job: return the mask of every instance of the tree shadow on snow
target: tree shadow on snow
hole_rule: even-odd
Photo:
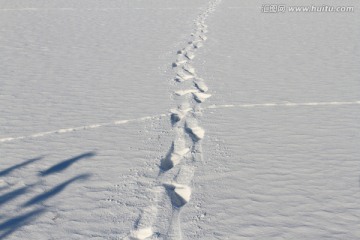
[[[41,207],[26,213],[7,219],[0,223],[0,240],[5,238],[12,234],[20,228],[31,223],[33,221],[38,217],[47,211],[47,207],[41,206]],[[85,180],[89,178],[92,174],[80,174],[65,181],[59,184],[47,191],[39,194],[33,197],[20,206],[19,206],[18,210],[13,210],[14,212],[21,211],[25,208],[45,201],[56,196],[63,191],[70,185],[75,182]],[[61,162],[38,174],[38,177],[44,177],[53,173],[62,172],[80,159],[91,158],[97,154],[94,152],[87,152],[85,153]],[[28,193],[30,189],[42,181],[38,181],[37,183],[15,189],[0,196],[0,207],[5,204],[8,203],[23,195]],[[5,176],[17,169],[26,166],[43,158],[44,157],[39,157],[30,159],[1,171],[0,172],[0,177]],[[11,186],[7,186],[0,189],[4,189],[11,188]]]
[[[6,221],[0,224],[0,239],[3,239],[11,234],[21,227],[28,224],[34,219],[45,212],[45,209],[40,208],[29,212],[25,214],[17,216]]]
[[[31,186],[24,186],[26,187],[22,187],[7,193],[0,196],[0,206],[24,194],[28,191]]]
[[[52,197],[53,197],[64,190],[67,186],[74,182],[78,180],[85,180],[89,178],[90,176],[90,174],[81,174],[66,181],[54,187],[48,191],[45,192],[34,197],[21,206],[26,207],[27,207],[34,204],[45,201],[46,200]]]
[[[38,216],[46,212],[46,207],[42,206],[42,207],[24,214],[14,217],[4,221],[4,222],[0,223],[0,239],[3,239],[16,231],[20,228],[31,223],[31,221],[35,220]],[[22,205],[23,208],[31,206],[35,204],[44,202],[46,200],[55,196],[64,190],[68,186],[76,181],[88,179],[91,174],[81,174],[74,177],[56,186],[51,189],[32,198]],[[4,195],[0,196],[0,205],[10,201],[19,196],[26,193],[31,186],[27,186],[15,190]]]
[[[82,154],[72,158],[68,159],[57,164],[44,171],[39,173],[40,176],[45,176],[58,172],[62,172],[76,162],[82,159],[86,158],[90,158],[95,156],[97,154],[94,152],[89,152]]]
[[[10,173],[15,170],[19,168],[24,167],[30,164],[40,160],[44,158],[43,157],[44,156],[39,157],[27,160],[19,164],[17,164],[8,168],[4,170],[0,171],[0,177],[8,175]]]

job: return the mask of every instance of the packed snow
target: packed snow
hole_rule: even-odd
[[[267,1],[207,0],[168,1],[164,0],[64,0],[0,0],[0,134],[0,239],[121,239],[125,240],[246,239],[360,239],[360,45],[359,1],[347,1],[356,11],[351,13],[263,13],[262,7]],[[313,5],[310,0],[292,1],[292,5]],[[326,4],[339,5],[339,1],[330,0]]]

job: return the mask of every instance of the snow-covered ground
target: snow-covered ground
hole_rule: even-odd
[[[269,1],[205,0],[168,1],[164,0],[48,1],[0,0],[0,53],[2,61],[0,68],[0,239],[231,239],[360,239],[360,82],[360,22],[358,1],[347,1],[346,5],[355,6],[355,13],[261,13],[261,6]],[[294,1],[292,5],[312,5],[312,1]],[[340,5],[339,1],[327,1],[327,4]]]

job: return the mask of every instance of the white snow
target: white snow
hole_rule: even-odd
[[[174,240],[197,239],[360,239],[360,160],[360,114],[359,53],[360,22],[357,13],[290,13],[267,14],[261,12],[262,2],[246,0],[184,0],[180,1],[154,0],[76,0],[0,0],[0,6],[0,86],[0,239],[154,239]],[[360,7],[358,0],[342,4]],[[331,0],[327,4],[337,6],[340,2]],[[296,5],[313,5],[306,0]]]

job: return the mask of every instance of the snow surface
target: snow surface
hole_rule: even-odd
[[[259,10],[266,1],[206,0],[169,1],[165,0],[47,1],[0,0],[0,130],[0,239],[231,239],[360,239],[360,107],[360,50],[359,43],[360,33],[359,2],[347,0],[346,5],[355,5],[355,13],[304,13],[264,14]],[[292,1],[293,5],[311,5],[311,1]],[[339,1],[327,1],[327,4],[340,5]]]

